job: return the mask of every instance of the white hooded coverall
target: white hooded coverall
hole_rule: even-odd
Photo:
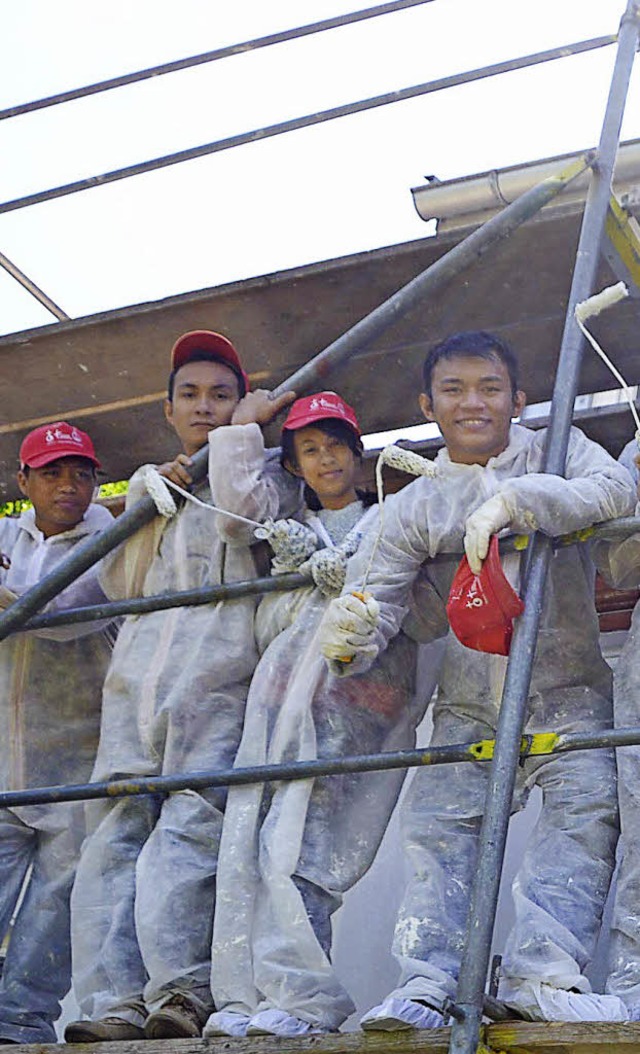
[[[619,996],[626,1004],[632,1020],[640,1020],[640,745],[618,748],[616,752],[621,832],[620,858],[612,919],[609,952],[609,974],[606,987],[608,993]],[[614,678],[614,723],[617,728],[640,727],[640,602],[633,611],[630,630],[615,667]],[[594,556],[598,569],[611,584],[620,589],[631,589],[640,586],[640,522],[639,533],[617,543],[599,542],[594,543]],[[619,460],[629,469],[637,484],[640,475],[633,459],[639,450],[635,438],[623,450]]]
[[[71,887],[85,829],[83,802],[25,806],[0,810],[0,941],[6,937],[29,867],[33,867],[12,931],[0,982],[0,1039],[23,1043],[56,1043],[55,1021],[60,1013],[60,1002],[70,987],[71,971],[69,905]],[[114,633],[100,621],[11,635],[0,643],[0,788],[9,790],[88,782],[98,743],[102,685],[112,651]],[[0,518],[0,552],[10,560],[9,568],[0,568],[0,607],[6,607],[14,594],[21,595],[48,574],[79,543],[114,522],[110,513],[101,506],[90,504],[83,520],[71,530],[46,538],[36,526],[33,508],[23,512],[19,518]],[[98,583],[98,567],[88,570],[45,608],[49,611],[104,602],[105,596]]]
[[[512,531],[528,533],[537,528],[552,537],[631,512],[635,501],[629,475],[603,449],[575,429],[571,431],[565,479],[541,473],[545,435],[513,424],[507,448],[484,466],[452,463],[445,448],[437,456],[438,475],[434,480],[421,478],[385,502],[385,528],[366,588],[382,605],[376,640],[382,650],[400,627],[411,585],[424,561],[436,554],[460,549],[468,515],[498,491],[508,501]],[[590,991],[584,970],[592,955],[613,867],[618,825],[613,751],[597,750],[563,756],[530,758],[519,768],[513,809],[520,809],[534,783],[542,789],[543,808],[514,883],[515,921],[503,956],[505,983],[499,994],[507,999],[509,978],[542,980],[554,987]],[[445,997],[455,995],[489,770],[486,764],[468,763],[418,769],[403,807],[403,834],[406,851],[415,873],[406,890],[395,930],[394,952],[402,967],[400,987],[391,996],[422,1000],[439,1010]],[[594,570],[584,545],[559,549],[551,558],[530,694],[526,732],[595,730],[611,726],[611,673],[600,652],[594,598]],[[433,745],[460,743],[494,737],[507,659],[464,648],[450,633],[434,713]],[[457,561],[427,564],[423,569],[445,601]],[[350,561],[344,592],[362,589],[362,578],[369,559],[369,541]],[[519,557],[515,553],[503,562],[511,578]]]
[[[226,790],[216,789],[96,802],[88,806],[92,833],[83,850],[72,900],[73,986],[81,1011],[92,1020],[114,1015],[141,1026],[147,1014],[178,994],[186,995],[205,1021],[211,1006],[209,971],[218,848]],[[94,780],[163,775],[231,768],[241,735],[248,684],[257,660],[253,629],[254,596],[209,605],[175,608],[127,618],[120,633],[104,688],[102,723]],[[257,577],[253,550],[234,534],[234,522],[187,501],[169,522],[158,517],[107,560],[102,581],[110,597],[140,591],[145,595],[199,588]],[[299,486],[281,468],[273,451],[264,465],[262,438],[258,424],[220,427],[209,434],[209,461],[222,466],[213,494],[207,482],[194,490],[199,499],[221,505],[232,503],[246,516],[257,521],[292,512],[299,504]],[[140,496],[140,469],[131,480],[128,503]]]
[[[221,843],[211,971],[212,989],[216,1009],[248,1017],[275,1007],[321,1030],[336,1030],[355,1008],[330,963],[331,917],[345,893],[371,866],[402,785],[404,771],[350,774],[230,789]],[[365,754],[412,747],[428,696],[421,707],[414,698],[416,646],[402,631],[369,672],[344,682],[332,676],[320,654],[316,633],[330,598],[318,588],[263,598],[260,610],[261,635],[271,640],[254,674],[247,703],[245,727],[235,767]],[[306,513],[305,520],[317,533],[322,545],[339,545],[348,530],[376,530],[380,518],[377,505],[364,512],[359,500],[343,509]]]

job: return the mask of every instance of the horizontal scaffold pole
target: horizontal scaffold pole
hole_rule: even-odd
[[[164,795],[185,790],[200,790],[205,788],[242,786],[277,781],[291,781],[351,773],[387,770],[466,762],[489,762],[494,756],[495,740],[490,739],[473,742],[366,755],[360,755],[223,770],[205,771],[153,777],[136,777],[92,783],[0,792],[0,808],[12,808],[26,805],[59,803],[72,801],[147,795]],[[640,727],[560,734],[544,732],[522,736],[520,757],[523,762],[528,758],[591,749],[610,748],[640,744]]]
[[[355,114],[422,96],[448,88],[540,64],[611,44],[616,37],[601,37],[564,46],[421,84],[270,125],[145,161],[0,203],[0,215],[122,180],[288,133]]]
[[[221,585],[178,592],[169,592],[59,611],[37,615],[20,627],[25,630],[38,630],[79,623],[112,619],[120,616],[137,615],[184,606],[198,606],[236,599],[250,595],[261,595],[274,592],[294,590],[313,584],[311,574],[292,573],[238,581]],[[554,546],[563,547],[593,538],[603,538],[610,540],[625,538],[640,531],[640,521],[632,516],[608,522],[580,532],[553,540]],[[461,548],[458,552],[442,553],[430,559],[430,563],[438,563],[458,561],[463,553]],[[510,552],[522,547],[518,539],[513,536],[500,541],[500,553]]]
[[[289,390],[298,393],[310,389],[319,382],[325,387],[327,374],[336,366],[345,362],[427,296],[431,295],[530,218],[595,161],[597,156],[592,150],[526,192],[393,295],[386,301],[313,358],[275,389],[277,396]],[[82,542],[46,576],[0,614],[0,641],[21,627],[28,619],[86,570],[157,515],[155,503],[147,496],[128,509],[104,531]],[[208,447],[203,447],[193,458],[190,473],[195,483],[203,479],[207,471]]]

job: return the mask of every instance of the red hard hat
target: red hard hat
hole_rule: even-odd
[[[500,559],[497,535],[492,535],[488,553],[479,575],[473,573],[465,556],[460,563],[453,580],[446,608],[451,628],[460,642],[468,648],[494,654],[509,655],[514,619],[524,612],[524,604],[505,576]]]

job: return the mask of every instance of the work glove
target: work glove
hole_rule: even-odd
[[[357,550],[362,536],[358,529],[354,527],[339,546],[322,548],[315,551],[308,560],[299,567],[301,573],[310,572],[317,587],[327,597],[339,597],[342,592],[346,576],[346,568],[348,560]]]
[[[279,574],[298,571],[316,549],[318,544],[318,539],[314,531],[304,524],[292,519],[283,519],[275,521],[266,521],[264,525],[254,531],[256,538],[267,540],[273,552],[272,573]]]
[[[466,531],[464,539],[464,546],[469,566],[474,574],[479,574],[482,568],[482,564],[487,555],[491,536],[510,524],[511,514],[505,500],[500,494],[496,494],[485,502],[469,516],[466,522]]]
[[[373,597],[360,594],[348,594],[332,600],[319,627],[319,641],[322,654],[331,661],[330,666],[334,672],[358,672],[369,667],[377,656],[378,646],[374,640],[379,614],[379,605]]]

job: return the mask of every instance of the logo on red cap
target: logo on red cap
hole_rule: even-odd
[[[296,430],[313,424],[318,421],[328,419],[336,419],[344,421],[355,433],[359,437],[361,433],[355,412],[352,407],[341,399],[335,392],[325,391],[296,400],[293,404],[283,425],[283,430]]]
[[[21,445],[19,455],[20,465],[35,468],[39,468],[59,458],[73,456],[85,458],[91,461],[95,467],[100,467],[91,438],[83,431],[65,422],[58,422],[35,429],[26,436]]]

